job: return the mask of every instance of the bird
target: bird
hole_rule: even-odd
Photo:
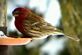
[[[58,33],[62,33],[63,34],[61,30],[57,29],[56,27],[51,25],[51,24],[44,20],[45,19],[41,17],[31,11],[30,9],[22,7],[19,7],[15,8],[12,12],[13,17],[14,15],[15,21],[15,25],[19,32],[20,31],[24,36],[24,38],[31,38],[38,39],[45,38],[50,35],[53,35]],[[68,38],[70,38],[69,36]],[[73,39],[73,38],[72,37],[72,39]]]
[[[39,38],[49,35],[57,33],[58,29],[57,31],[56,27],[53,26],[49,23],[44,20],[45,19],[41,17],[32,12],[30,9],[22,8],[23,7],[19,7],[15,9],[14,9],[12,13],[15,18],[15,25],[18,30],[19,31],[24,35],[29,37],[32,38]]]

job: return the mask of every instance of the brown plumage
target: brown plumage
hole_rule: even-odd
[[[41,17],[33,13],[28,9],[22,8],[17,8],[13,11],[13,15],[15,16],[15,25],[18,30],[26,36],[28,37],[29,36],[33,38],[39,38],[44,37],[44,36],[53,34],[57,33],[57,29],[55,27],[48,23]]]

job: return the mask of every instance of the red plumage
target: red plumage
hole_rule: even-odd
[[[31,11],[31,10],[24,8],[19,8],[21,7],[17,8],[11,13],[14,15],[15,19],[15,25],[16,27],[20,32],[28,37],[29,36],[33,38],[39,38],[43,37],[47,35],[55,34],[57,31],[55,27],[45,21],[44,19],[37,15],[32,12]]]

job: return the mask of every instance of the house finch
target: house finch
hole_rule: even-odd
[[[15,25],[18,30],[24,35],[27,37],[34,38],[39,38],[46,37],[46,36],[58,33],[58,30],[53,26],[49,23],[45,21],[42,17],[39,16],[34,13],[29,9],[18,7],[20,8],[16,8],[12,13],[15,18]]]
[[[34,38],[39,38],[49,35],[53,34],[57,32],[55,27],[45,21],[44,19],[37,15],[33,13],[32,12],[31,10],[24,8],[18,7],[20,8],[16,8],[12,13],[15,18],[15,25],[18,30],[23,34],[26,36]]]

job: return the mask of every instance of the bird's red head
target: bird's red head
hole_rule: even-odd
[[[17,17],[25,17],[29,15],[30,10],[25,8],[19,7],[15,9],[14,10],[12,13],[14,17],[15,15],[15,19]]]

